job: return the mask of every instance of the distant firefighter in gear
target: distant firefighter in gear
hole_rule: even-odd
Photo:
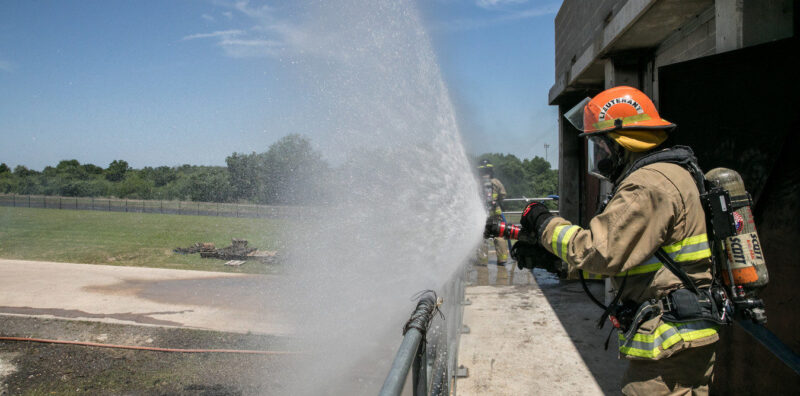
[[[502,222],[502,210],[501,205],[506,196],[506,191],[502,183],[494,177],[493,165],[489,161],[484,159],[478,167],[480,178],[482,196],[489,214],[489,218]],[[503,266],[508,260],[509,253],[507,241],[500,236],[496,236],[493,240],[497,261],[497,265]],[[478,265],[488,265],[488,248],[485,240],[480,246],[477,253]]]
[[[659,148],[675,125],[661,118],[651,100],[636,88],[622,86],[609,89],[592,98],[587,98],[564,116],[588,138],[588,172],[614,183],[613,193],[585,229],[551,213],[542,205],[534,202],[524,209],[520,227],[487,221],[486,236],[497,234],[519,239],[512,251],[520,266],[553,268],[553,254],[562,261],[556,264],[565,270],[610,276],[617,294],[604,313],[598,327],[608,319],[616,330],[620,357],[631,360],[622,380],[622,393],[628,395],[706,394],[712,376],[720,319],[718,307],[710,293],[712,255],[708,241],[705,215],[700,199],[696,175],[691,166],[696,160],[689,148],[680,146],[669,149]]]

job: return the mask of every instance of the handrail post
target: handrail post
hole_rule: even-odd
[[[414,360],[413,367],[413,374],[412,383],[414,386],[413,396],[427,396],[427,383],[428,385],[427,376],[427,344],[423,341],[417,349],[417,353]]]
[[[392,366],[379,394],[381,396],[393,396],[400,395],[402,391],[410,368],[412,364],[414,353],[417,350],[422,339],[422,333],[415,329],[410,329],[406,334],[399,348]]]
[[[424,339],[434,313],[437,308],[437,301],[434,293],[429,293],[422,296],[404,329],[404,337],[396,355],[391,368],[381,389],[379,396],[399,396],[403,389],[404,384],[413,363],[414,369],[413,377],[414,395],[419,396],[427,395],[427,353]]]

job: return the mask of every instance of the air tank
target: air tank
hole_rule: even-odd
[[[725,168],[716,168],[707,172],[705,176],[708,181],[715,185],[726,189],[730,195],[736,232],[733,236],[725,238],[724,245],[727,260],[727,265],[732,275],[734,286],[740,286],[749,294],[755,293],[768,283],[769,278],[763,251],[756,229],[752,212],[750,196],[739,173],[733,170]],[[723,280],[730,286],[730,276],[724,275]]]

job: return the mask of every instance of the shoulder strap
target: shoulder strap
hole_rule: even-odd
[[[677,264],[663,249],[659,248],[655,253],[655,255],[674,275],[680,279],[686,288],[696,294],[699,294],[697,287],[682,267]]]

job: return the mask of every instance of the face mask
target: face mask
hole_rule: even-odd
[[[598,135],[588,137],[587,156],[587,171],[591,174],[606,180],[613,181],[614,175],[617,171],[621,161],[615,145],[606,135]]]

